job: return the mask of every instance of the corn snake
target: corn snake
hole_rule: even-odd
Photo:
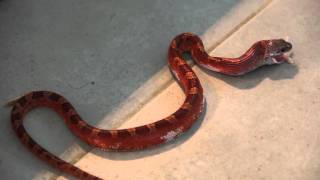
[[[54,92],[46,91],[32,91],[9,103],[13,106],[11,113],[11,119],[12,127],[21,142],[33,153],[38,157],[58,169],[75,177],[82,179],[101,179],[82,170],[52,154],[41,146],[28,134],[23,125],[23,118],[28,112],[37,107],[45,106],[53,109],[62,117],[69,128],[74,134],[87,143],[95,147],[108,150],[121,151],[138,150],[143,149],[167,142],[177,137],[184,132],[191,128],[203,110],[204,106],[204,100],[203,89],[198,78],[191,68],[183,59],[183,52],[189,52],[196,63],[201,66],[207,69],[228,75],[236,76],[244,74],[264,65],[279,64],[288,61],[288,57],[284,54],[293,48],[291,44],[281,39],[265,40],[259,41],[255,43],[241,56],[237,58],[211,57],[206,53],[202,42],[198,36],[191,33],[184,33],[175,37],[171,43],[168,52],[168,62],[171,70],[182,87],[186,96],[185,100],[181,107],[172,114],[161,120],[145,125],[128,129],[110,130],[99,129],[88,124],[81,118],[69,101],[62,96]]]

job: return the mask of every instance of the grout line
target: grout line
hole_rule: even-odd
[[[211,52],[225,41],[234,34],[241,28],[252,20],[259,14],[275,0],[268,0],[267,2],[260,6],[257,10],[252,12],[249,16],[242,21],[227,33],[218,41],[208,48],[207,47],[207,51],[208,55]],[[174,81],[171,77],[171,79],[163,84],[160,89],[155,91],[149,96],[151,97],[140,104],[139,107],[142,107],[149,103],[154,97],[158,95],[164,90],[170,86]],[[76,159],[72,161],[71,161],[73,165],[77,163],[79,161],[87,154],[95,148],[90,148],[86,153],[85,151],[82,155],[78,155]],[[140,111],[141,108],[136,108],[136,109],[124,116],[123,118],[127,118],[131,117]],[[54,175],[51,179],[56,179],[64,175],[62,173],[58,175]],[[193,63],[192,64],[188,64],[192,67],[196,64]]]
[[[224,35],[221,39],[212,45],[208,48],[207,49],[207,53],[209,54],[211,52],[220,45],[226,40],[230,37],[242,27],[245,25],[255,17],[256,17],[256,15],[262,12],[266,7],[270,5],[273,0],[268,0],[267,2],[262,5],[255,11],[254,11],[246,18],[237,25],[230,31]]]

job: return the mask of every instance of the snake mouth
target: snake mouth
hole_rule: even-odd
[[[286,53],[273,54],[268,57],[267,56],[266,64],[270,65],[272,64],[276,64],[287,63],[292,64],[294,63],[292,59],[293,55],[294,54],[290,52],[286,52]]]
[[[292,48],[292,47],[291,43],[287,42],[286,43],[280,50],[275,53],[270,54],[270,55],[267,60],[267,64],[278,64],[286,62],[291,64],[293,63],[292,59],[293,55],[290,51]]]
[[[287,52],[288,53],[283,53],[278,55],[272,56],[270,57],[273,63],[274,64],[278,64],[286,62],[292,64],[293,62],[291,57],[291,53]]]

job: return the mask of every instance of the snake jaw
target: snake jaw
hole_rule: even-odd
[[[271,54],[271,55],[266,57],[265,64],[269,65],[276,64],[281,64],[286,62],[287,63],[292,64],[293,62],[291,56],[286,53],[283,53],[279,54]]]
[[[291,56],[287,54],[279,54],[281,55],[270,56],[267,58],[266,63],[267,64],[269,65],[274,64],[281,64],[286,62],[287,63],[292,64],[294,63]]]
[[[294,64],[293,58],[293,54],[294,53],[290,52],[291,53],[287,52],[282,54],[276,55],[271,57],[273,62],[273,64],[280,64],[285,62],[290,64]]]

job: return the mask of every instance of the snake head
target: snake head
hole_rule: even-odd
[[[264,42],[266,49],[265,60],[265,64],[270,64],[268,65],[275,64],[279,64],[285,62],[289,62],[290,64],[290,58],[287,54],[292,48],[292,44],[282,39],[274,39],[270,40],[265,40]]]

